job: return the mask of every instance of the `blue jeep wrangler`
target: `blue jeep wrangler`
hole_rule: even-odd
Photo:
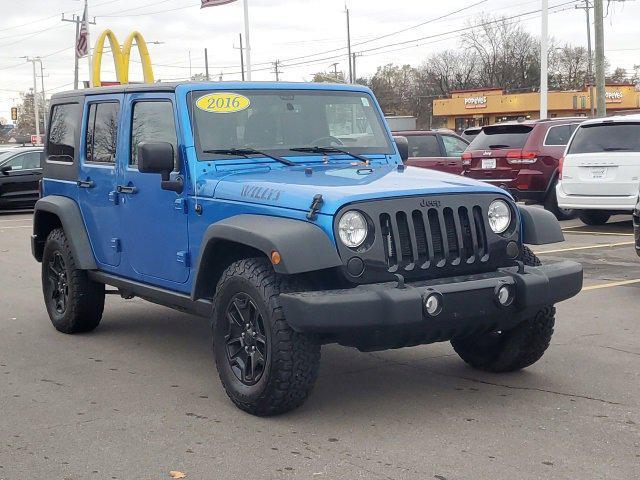
[[[104,312],[105,286],[115,287],[123,298],[136,297],[211,319],[216,364],[222,384],[233,402],[241,409],[256,415],[273,415],[301,406],[316,380],[322,344],[337,343],[369,351],[449,341],[464,361],[477,368],[497,372],[518,370],[536,362],[548,347],[554,327],[554,304],[577,294],[582,286],[582,266],[570,261],[542,264],[524,244],[545,244],[564,240],[558,223],[550,212],[516,205],[507,192],[484,183],[435,171],[405,167],[407,139],[392,137],[372,92],[362,86],[279,83],[183,83],[111,87],[56,94],[52,97],[41,198],[35,208],[32,252],[41,263],[44,301],[54,327],[65,334],[95,330]]]

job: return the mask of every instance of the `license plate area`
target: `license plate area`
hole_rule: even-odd
[[[497,163],[495,158],[489,158],[485,159],[482,159],[481,165],[482,169],[487,170],[492,169],[496,169],[496,167]]]
[[[606,167],[589,167],[589,174],[590,178],[595,180],[598,179],[602,179],[606,177],[607,175],[608,168]]]

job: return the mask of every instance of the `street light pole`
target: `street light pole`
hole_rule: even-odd
[[[592,7],[589,0],[584,0],[585,6],[583,7],[576,5],[576,9],[584,9],[586,14],[587,32],[587,43],[588,63],[587,67],[588,83],[590,102],[590,116],[593,118],[595,114],[594,91],[593,86],[593,58],[591,36],[591,31],[590,10]]]
[[[349,10],[345,4],[345,8],[347,27],[347,41],[349,70],[349,83],[353,83],[353,75],[352,56],[351,47],[350,24],[350,15]]]
[[[243,0],[244,6],[244,13],[245,35],[245,43],[246,67],[246,76],[248,81],[251,81],[251,69],[252,71],[251,62],[251,52],[249,26],[249,21],[248,0]]]
[[[543,119],[547,118],[548,114],[548,0],[542,0],[542,11],[541,34],[541,48],[540,91],[540,118]]]

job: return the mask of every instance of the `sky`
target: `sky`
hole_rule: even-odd
[[[149,45],[156,80],[180,80],[204,71],[204,48],[208,49],[211,79],[235,80],[240,78],[239,34],[244,32],[242,1],[200,10],[200,0],[89,0],[90,17],[96,17],[96,25],[90,26],[91,44],[104,29],[112,29],[121,43],[131,31],[138,30],[148,42],[162,42]],[[353,49],[357,54],[357,76],[371,76],[377,67],[388,63],[422,65],[429,55],[441,50],[460,48],[460,29],[484,13],[509,17],[534,12],[520,17],[521,25],[537,36],[540,31],[540,0],[393,0],[346,0],[350,12]],[[333,71],[335,61],[339,71],[347,71],[345,0],[249,0],[251,52],[254,80],[275,80],[273,62],[280,60],[280,80],[308,82],[316,71]],[[20,93],[33,87],[32,65],[23,56],[42,57],[46,94],[73,88],[75,24],[61,21],[63,13],[67,18],[82,14],[83,0],[0,0],[0,117],[10,118],[10,106],[19,103]],[[605,21],[605,53],[612,68],[620,66],[631,72],[640,51],[640,38],[637,34],[637,20],[640,16],[640,1],[611,2]],[[549,33],[558,44],[586,45],[586,23],[584,10],[574,8],[578,1],[550,0]],[[109,53],[104,54],[102,70],[102,80],[115,80],[115,70]],[[131,81],[142,81],[142,72],[137,51],[134,47],[130,72]],[[88,80],[88,63],[86,58],[80,60],[80,80]]]

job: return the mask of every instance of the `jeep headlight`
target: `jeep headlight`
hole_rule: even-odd
[[[367,222],[363,214],[355,210],[351,210],[344,213],[340,219],[338,225],[338,233],[341,240],[347,247],[356,248],[363,244],[368,234],[368,227]]]
[[[511,223],[511,210],[506,201],[497,199],[490,204],[488,211],[488,217],[490,228],[494,233],[499,234],[505,232]]]

